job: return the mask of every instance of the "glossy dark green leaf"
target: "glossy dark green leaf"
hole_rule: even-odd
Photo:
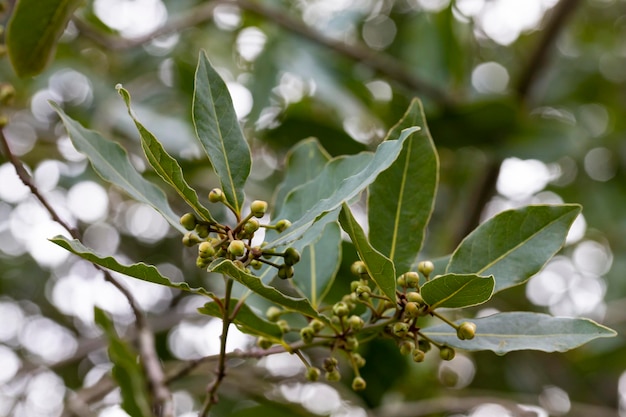
[[[471,340],[459,340],[454,329],[448,325],[440,325],[424,329],[423,333],[435,341],[453,347],[471,351],[490,350],[500,355],[517,350],[536,350],[548,352],[563,352],[580,346],[594,339],[615,336],[616,332],[589,319],[558,317],[553,317],[547,314],[526,312],[496,313],[490,316],[470,320],[477,325],[475,338]],[[468,320],[458,320],[458,324]]]
[[[11,63],[18,76],[23,77],[37,75],[43,71],[55,52],[57,43],[74,12],[82,2],[81,0],[21,0],[16,3],[7,26],[6,37],[6,45]]]
[[[486,277],[470,274],[466,275],[454,274],[446,274],[446,275],[435,277],[421,286],[421,293],[425,302],[433,309],[440,308],[461,308],[473,306],[481,304],[489,300],[493,294],[494,286],[494,280],[493,276]]]
[[[103,257],[97,254],[77,240],[70,240],[63,236],[57,236],[49,240],[54,243],[75,254],[88,261],[113,271],[118,272],[131,277],[188,292],[213,297],[212,293],[203,288],[191,288],[187,282],[173,282],[164,276],[160,274],[156,267],[141,262],[130,265],[124,265],[120,263],[112,257]]]
[[[148,417],[152,416],[148,388],[148,382],[145,377],[143,368],[140,361],[138,361],[138,354],[131,344],[119,337],[111,320],[101,309],[94,307],[94,318],[97,325],[104,331],[108,344],[108,354],[110,359],[113,364],[112,375],[119,386],[122,399],[121,406],[129,415],[140,417]]]
[[[148,161],[162,179],[171,185],[176,191],[187,203],[191,207],[198,213],[203,220],[216,223],[208,209],[203,206],[199,201],[196,191],[188,185],[185,179],[181,168],[177,161],[167,153],[162,145],[155,136],[140,123],[134,115],[131,109],[131,98],[129,92],[120,85],[117,89],[119,93],[122,97],[127,107],[129,115],[133,120],[140,135],[142,148]]]
[[[372,247],[367,238],[361,226],[357,223],[348,206],[344,203],[339,216],[339,220],[342,228],[350,237],[361,260],[365,263],[367,271],[371,277],[384,294],[391,300],[396,300],[396,272],[393,264],[390,259],[385,256]]]
[[[483,223],[462,241],[453,254],[447,268],[447,273],[492,275],[496,278],[495,292],[523,283],[540,270],[562,247],[570,227],[582,209],[579,205],[537,205],[503,212]]]
[[[244,137],[232,103],[230,95],[225,83],[211,65],[205,52],[201,51],[195,76],[195,85],[193,101],[193,120],[197,136],[211,163],[219,179],[227,201],[237,213],[241,212],[244,200],[244,186],[250,172],[251,164],[250,149]]]
[[[434,144],[427,127],[420,100],[414,99],[402,119],[389,132],[388,139],[396,139],[402,130],[411,126],[418,126],[422,129],[405,141],[402,151],[393,164],[380,174],[368,189],[368,208],[369,238],[373,246],[393,261],[398,273],[409,271],[422,245],[425,231],[434,207],[434,202],[438,181],[438,159]]]
[[[258,336],[264,336],[273,339],[282,339],[282,333],[281,329],[277,324],[262,318],[253,311],[247,304],[243,303],[238,307],[238,311],[233,320],[240,330],[245,333]],[[199,308],[198,311],[203,314],[222,319],[224,316],[222,308],[215,302],[210,302]],[[229,315],[231,317],[239,301],[237,298],[232,298],[229,304]]]
[[[88,157],[95,171],[104,179],[121,188],[132,197],[138,201],[149,205],[159,212],[171,225],[182,233],[187,232],[179,223],[179,217],[172,210],[163,191],[153,184],[142,177],[132,165],[125,150],[117,143],[107,140],[95,131],[87,129],[64,113],[58,105],[51,103],[61,118],[76,149]]]
[[[293,221],[293,225],[268,245],[272,247],[281,246],[300,238],[304,233],[319,217],[340,207],[343,202],[348,201],[362,192],[384,170],[398,157],[405,140],[418,130],[418,128],[410,128],[404,130],[397,140],[386,141],[379,145],[374,155],[366,152],[331,160],[320,174],[313,180],[304,185],[293,190],[288,196],[283,210],[278,214],[277,218],[285,218]]]

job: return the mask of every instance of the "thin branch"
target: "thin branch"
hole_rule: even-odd
[[[153,396],[154,406],[158,416],[163,417],[174,417],[174,412],[171,394],[165,382],[165,378],[155,349],[154,336],[144,315],[138,303],[130,291],[112,276],[110,272],[95,264],[93,265],[104,273],[104,279],[110,283],[122,293],[127,300],[136,319],[136,328],[139,336],[138,341],[140,355]],[[0,129],[0,142],[4,153],[13,166],[18,176],[23,183],[46,209],[54,221],[67,230],[74,239],[81,240],[81,233],[59,217],[56,211],[39,191],[22,163],[12,152],[2,129]]]

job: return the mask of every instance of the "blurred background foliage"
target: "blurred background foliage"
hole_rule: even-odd
[[[286,150],[304,137],[316,136],[333,156],[373,149],[416,96],[422,98],[441,161],[441,185],[423,257],[444,256],[482,220],[504,209],[532,203],[581,203],[584,208],[562,253],[526,286],[510,289],[474,313],[480,315],[496,309],[545,311],[558,315],[590,317],[619,331],[618,338],[598,340],[566,354],[514,352],[500,358],[490,353],[462,355],[445,365],[433,359],[414,366],[384,339],[365,346],[367,391],[358,396],[340,384],[303,384],[301,365],[286,354],[255,361],[233,361],[215,415],[250,416],[498,416],[535,415],[626,416],[626,362],[624,334],[626,313],[626,175],[626,2],[622,0],[252,0],[214,1],[182,0],[88,0],[80,7],[61,38],[55,58],[40,76],[17,79],[5,57],[0,62],[0,80],[15,87],[16,97],[3,111],[10,123],[3,129],[13,152],[27,164],[37,186],[66,220],[83,231],[86,245],[129,262],[143,261],[157,265],[168,277],[219,290],[219,281],[198,271],[193,254],[182,247],[179,238],[157,214],[102,182],[72,146],[47,100],[59,102],[68,114],[127,148],[138,168],[145,169],[136,133],[113,86],[121,82],[131,93],[138,116],[181,162],[189,181],[203,196],[218,183],[195,142],[191,117],[194,69],[199,51],[203,48],[227,82],[252,149],[254,162],[247,197],[269,199],[280,179]],[[94,305],[113,315],[120,334],[133,338],[133,317],[124,299],[91,266],[63,252],[45,239],[62,232],[18,179],[4,154],[0,160],[0,416],[124,416],[105,375],[110,369],[105,342],[94,323]],[[195,312],[205,300],[152,285],[125,280],[149,316],[164,367],[217,353],[219,323]],[[178,415],[190,417],[199,406],[212,371],[211,361],[172,383]],[[355,258],[348,242],[344,244],[342,269],[330,299],[339,298],[348,288],[347,267]],[[244,348],[252,341],[235,333],[232,347]],[[185,213],[185,207],[173,197],[175,211]],[[12,1],[1,18],[6,24]]]

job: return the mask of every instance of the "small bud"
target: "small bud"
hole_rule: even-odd
[[[268,205],[269,204],[265,201],[260,200],[256,200],[251,203],[250,210],[254,217],[261,218],[265,215]]]
[[[275,226],[275,230],[279,233],[281,233],[291,226],[291,222],[290,221],[285,219],[282,219],[278,221]]]
[[[356,276],[361,277],[361,275],[363,275],[367,274],[367,269],[365,263],[362,261],[355,261],[351,266],[351,273]]]
[[[201,242],[199,246],[198,247],[198,256],[202,258],[208,259],[213,257],[215,254],[215,250],[210,242]]]
[[[246,234],[251,235],[255,233],[260,227],[260,225],[259,221],[255,218],[251,218],[244,224],[243,229]]]
[[[336,368],[331,371],[325,373],[325,376],[326,380],[331,381],[339,381],[341,378],[340,372]]]
[[[355,391],[361,391],[365,389],[366,387],[366,382],[362,377],[358,376],[353,379],[352,384],[352,389]]]
[[[404,309],[406,315],[411,318],[415,318],[419,317],[420,313],[420,309],[417,303],[413,302],[408,302],[405,307],[405,311]]]
[[[363,282],[359,280],[354,280],[356,281],[351,281],[350,286],[350,290],[351,292],[355,292],[358,287],[364,284],[363,283]]]
[[[311,327],[307,326],[307,327],[302,328],[300,332],[300,336],[303,342],[308,344],[312,342],[315,335],[315,330]]]
[[[280,279],[288,279],[293,277],[295,272],[293,266],[287,265],[286,264],[280,266],[277,274]]]
[[[262,268],[263,264],[258,260],[255,259],[251,261],[250,264],[251,267],[256,270],[260,270]]]
[[[406,340],[400,343],[399,348],[401,354],[403,355],[407,355],[411,353],[415,350],[415,346],[414,342]]]
[[[184,246],[190,247],[194,246],[199,243],[200,243],[200,241],[198,237],[195,233],[191,232],[187,232],[183,237],[182,242]]]
[[[187,213],[180,217],[180,223],[186,230],[191,231],[196,227],[197,221],[196,216],[192,213]]]
[[[232,255],[238,257],[244,255],[245,251],[245,245],[243,241],[239,240],[234,240],[232,241],[231,241],[228,247],[228,252]]]
[[[409,331],[409,326],[407,323],[399,322],[395,322],[392,329],[394,335],[398,337],[402,338],[406,337]]]
[[[405,288],[407,287],[407,283],[405,274],[403,274],[399,276],[396,281],[398,286]]]
[[[355,291],[355,295],[356,294],[358,299],[363,300],[368,300],[370,297],[371,292],[371,288],[369,286],[365,285],[359,285]]]
[[[196,259],[196,265],[198,268],[202,269],[206,268],[209,264],[210,263],[208,259],[203,258],[199,256]]]
[[[209,229],[208,225],[204,224],[197,224],[195,228],[196,233],[200,238],[204,239],[208,237],[209,235]]]
[[[418,305],[422,305],[425,303],[424,302],[423,298],[419,292],[412,291],[407,293],[406,296],[407,301],[417,303]]]
[[[410,288],[419,288],[419,274],[415,272],[411,271],[404,274],[405,276],[406,282],[406,286]]]
[[[355,365],[359,368],[361,368],[365,366],[366,364],[366,360],[358,353],[351,353],[352,358]]]
[[[457,337],[461,340],[470,340],[474,338],[475,336],[476,328],[476,324],[472,322],[462,322],[457,329]]]
[[[421,351],[423,350],[415,349],[412,354],[413,361],[417,363],[420,363],[424,361],[425,357],[425,352]]]
[[[318,319],[314,319],[310,322],[309,326],[313,328],[313,330],[317,333],[321,331],[325,326],[325,323],[322,321]]]
[[[15,96],[16,92],[14,86],[8,83],[0,83],[0,104],[7,105],[11,104]]]
[[[282,333],[286,333],[290,331],[290,327],[287,321],[283,319],[284,320],[279,320],[275,323],[280,327]]]
[[[260,348],[265,349],[269,349],[272,345],[273,344],[271,340],[265,337],[262,336],[257,339],[257,344]]]
[[[430,261],[423,261],[418,264],[418,271],[423,274],[427,279],[434,270],[434,264]]]
[[[344,302],[339,302],[333,305],[333,314],[339,317],[343,317],[348,315],[350,313],[350,309],[346,303]]]
[[[306,371],[306,379],[312,382],[314,382],[318,380],[321,374],[321,370],[315,367],[308,367]]]
[[[300,253],[294,248],[293,247],[289,247],[285,250],[284,255],[284,260],[285,264],[290,265],[294,265],[300,261],[301,257]]]
[[[359,346],[359,342],[357,338],[353,336],[348,336],[345,341],[344,346],[345,350],[348,351],[352,351],[358,349]]]
[[[364,325],[364,321],[361,317],[356,315],[353,315],[348,318],[348,324],[352,330],[356,332],[360,331],[363,327]]]
[[[329,357],[325,358],[323,363],[323,367],[326,372],[331,372],[337,368],[338,362],[336,358],[332,357]]]
[[[418,343],[418,348],[424,352],[427,352],[431,350],[432,346],[430,342],[424,339],[420,339]]]
[[[283,310],[275,306],[271,306],[267,309],[266,314],[266,316],[269,321],[273,322],[277,322],[283,312]]]
[[[442,360],[448,361],[452,360],[455,356],[455,351],[453,348],[446,346],[442,346],[439,353]]]
[[[215,203],[221,202],[225,201],[225,197],[223,192],[222,190],[218,188],[213,188],[209,193],[208,198],[210,202]]]

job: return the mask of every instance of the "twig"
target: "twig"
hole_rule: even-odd
[[[93,265],[104,273],[104,279],[109,282],[119,290],[127,300],[135,317],[140,355],[153,397],[157,417],[174,417],[174,412],[171,394],[165,382],[165,378],[154,345],[154,336],[140,307],[131,292],[112,276],[109,271],[95,264]],[[54,221],[58,223],[69,232],[74,239],[81,239],[80,232],[61,219],[55,210],[39,191],[22,163],[12,152],[2,129],[0,129],[0,142],[7,158],[14,167],[18,176],[23,183],[46,209]]]

